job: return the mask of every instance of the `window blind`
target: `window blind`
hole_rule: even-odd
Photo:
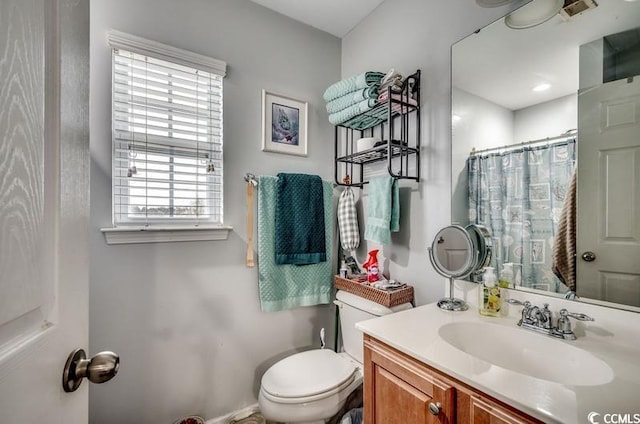
[[[223,75],[115,47],[112,50],[112,123],[113,145],[113,197],[114,225],[223,224]]]

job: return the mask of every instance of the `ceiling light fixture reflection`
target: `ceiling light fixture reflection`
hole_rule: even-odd
[[[540,92],[548,90],[551,86],[550,84],[546,83],[541,83],[533,88],[532,91],[536,92]]]
[[[547,21],[556,15],[562,8],[564,4],[564,0],[534,0],[516,10],[505,17],[505,24],[512,29],[524,29],[533,27],[541,24]]]
[[[452,123],[455,123],[460,121],[461,119],[462,118],[458,115],[454,115],[456,114],[452,115]]]

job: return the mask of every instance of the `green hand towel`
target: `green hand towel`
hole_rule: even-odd
[[[321,178],[316,175],[279,173],[277,187],[275,233],[276,231],[275,249],[276,263],[303,265],[324,262],[326,257],[324,211],[323,190],[323,184]]]
[[[400,232],[400,211],[399,188],[399,184],[398,180],[394,179],[392,187],[392,204],[390,226],[390,232]]]
[[[397,182],[389,175],[370,178],[367,205],[367,214],[365,230],[365,239],[371,241],[384,245],[391,244],[391,231],[395,232],[399,231],[399,215],[400,211],[399,196],[399,190]]]
[[[273,176],[260,176],[258,188],[258,266],[259,294],[262,311],[271,312],[305,306],[330,303],[332,287],[332,242],[334,215],[333,217],[332,198],[333,189],[331,182],[323,182],[324,219],[325,229],[326,262],[308,265],[276,265],[275,260],[275,222],[276,208],[277,178]]]

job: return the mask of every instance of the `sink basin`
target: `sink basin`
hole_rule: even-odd
[[[456,322],[443,325],[439,330],[440,337],[450,345],[468,354],[499,367],[537,378],[566,385],[579,386],[591,386],[605,384],[613,379],[613,371],[605,362],[582,349],[565,342],[543,335],[537,334],[521,328],[486,323],[468,322]]]

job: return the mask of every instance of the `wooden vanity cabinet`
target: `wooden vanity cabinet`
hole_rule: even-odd
[[[451,424],[455,423],[492,424],[528,424],[541,422],[470,387],[365,334],[364,341],[364,424],[411,424],[436,423]]]

